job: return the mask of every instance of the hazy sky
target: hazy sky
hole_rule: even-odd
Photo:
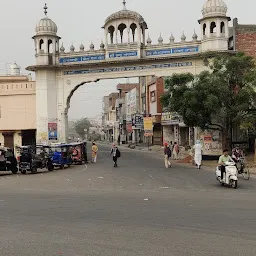
[[[78,51],[81,41],[88,50],[91,40],[95,45],[95,49],[98,49],[101,41],[104,37],[104,33],[101,28],[107,16],[122,9],[122,0],[74,0],[70,1],[64,0],[48,0],[48,17],[52,19],[58,26],[58,35],[62,38],[61,42],[63,42],[66,49],[73,43]],[[1,33],[0,42],[0,73],[5,72],[5,64],[16,61],[22,68],[23,74],[26,66],[34,64],[34,44],[31,38],[35,33],[35,27],[38,21],[44,17],[43,7],[46,0],[0,0],[0,7],[1,11],[0,20],[0,29]],[[201,16],[201,10],[202,6],[206,0],[127,0],[127,9],[139,12],[144,18],[148,24],[149,28],[148,33],[155,44],[161,32],[166,43],[172,31],[177,41],[179,42],[183,29],[187,37],[189,41],[195,28],[199,35],[199,25],[197,21]],[[77,90],[72,98],[71,107],[69,114],[69,118],[79,118],[85,116],[92,117],[101,113],[101,100],[104,95],[107,95],[115,89],[116,85],[119,81],[109,80],[107,81],[101,81],[96,84],[85,85]],[[229,7],[228,14],[231,18],[238,17],[240,23],[247,24],[256,24],[255,12],[256,6],[256,0],[225,0]]]

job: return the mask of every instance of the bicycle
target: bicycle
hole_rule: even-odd
[[[245,158],[243,157],[242,157],[238,159],[238,163],[240,164],[240,168],[239,169],[237,165],[238,172],[239,174],[243,174],[242,175],[245,180],[249,180],[250,178],[250,169],[245,162]]]

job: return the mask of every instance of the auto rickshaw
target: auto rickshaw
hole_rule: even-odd
[[[51,153],[51,160],[54,167],[59,167],[63,170],[65,166],[71,167],[70,166],[72,163],[72,153],[70,149],[70,145],[66,144],[55,144],[48,147]]]
[[[0,146],[0,171],[5,171],[3,172],[10,171],[14,174],[17,174],[18,170],[18,165],[17,160],[13,152],[10,148]]]
[[[46,168],[50,171],[54,171],[54,167],[50,158],[46,151],[45,152],[44,146],[38,145],[36,146],[23,146],[17,147],[17,149],[20,154],[19,159],[18,157],[19,163],[19,168],[22,174],[26,174],[27,170],[34,174],[38,172],[36,170]]]
[[[86,163],[88,162],[87,157],[87,143],[85,142],[79,142],[75,143],[70,143],[69,145],[72,151],[72,163],[75,164],[81,164]]]

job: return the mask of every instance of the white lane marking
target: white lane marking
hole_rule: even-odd
[[[141,187],[143,184],[140,184]]]
[[[169,189],[171,187],[161,187],[161,189]]]
[[[103,177],[98,177],[98,179],[103,179]]]
[[[150,175],[148,176],[151,178],[154,176]]]
[[[91,181],[91,179],[88,180]]]
[[[150,199],[145,198],[144,201],[148,201]]]
[[[85,164],[85,168],[81,170],[81,172],[86,171],[88,167],[89,166]]]

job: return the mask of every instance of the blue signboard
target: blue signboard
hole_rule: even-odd
[[[166,49],[154,50],[146,51],[146,56],[152,56],[163,55],[167,55],[183,53],[192,53],[199,52],[199,46],[190,46],[188,47],[174,48]]]
[[[132,71],[149,69],[153,69],[160,68],[160,69],[164,68],[179,67],[184,67],[191,66],[194,64],[191,62],[180,62],[176,63],[159,64],[147,65],[136,66],[120,67],[110,68],[92,69],[82,70],[68,71],[64,71],[64,75],[77,75],[84,74],[97,73],[116,72]]]
[[[128,52],[121,52],[109,53],[109,58],[116,58],[129,57],[133,57],[138,56],[138,52],[136,51],[132,51]]]
[[[92,61],[103,60],[105,59],[105,55],[103,54],[99,55],[89,55],[85,56],[69,57],[64,57],[59,59],[59,63],[61,64],[68,63],[81,62],[88,61]]]

